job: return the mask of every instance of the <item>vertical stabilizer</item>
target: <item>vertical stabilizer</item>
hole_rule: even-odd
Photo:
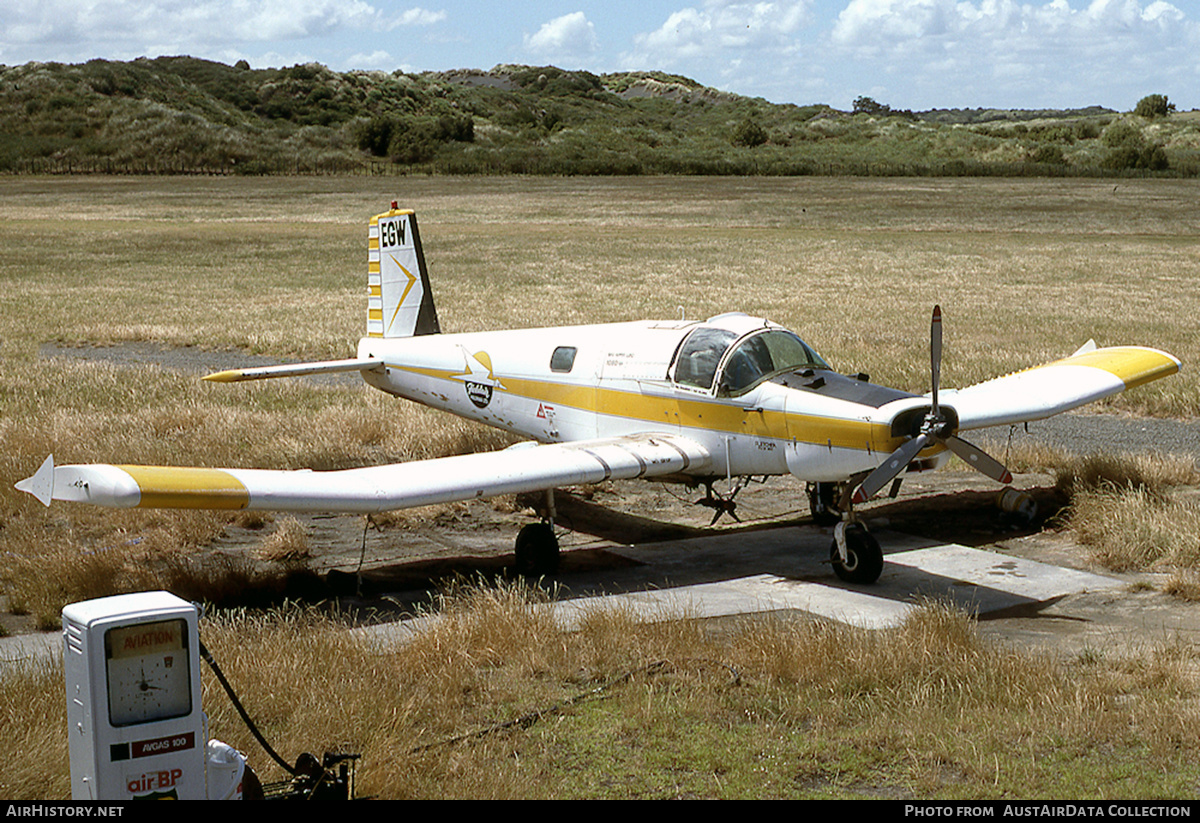
[[[405,337],[439,333],[440,329],[433,300],[414,211],[398,210],[394,205],[390,211],[371,218],[369,228],[369,256],[368,279],[369,292],[367,337]]]

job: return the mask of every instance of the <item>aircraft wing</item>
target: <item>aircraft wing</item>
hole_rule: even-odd
[[[373,467],[328,471],[185,468],[96,464],[55,466],[50,455],[35,475],[17,484],[18,489],[33,494],[47,507],[53,499],[116,507],[243,509],[368,513],[616,479],[651,477],[705,468],[711,460],[707,451],[694,441],[675,435],[640,434],[626,437],[545,445],[522,443],[504,450]]]
[[[942,402],[954,408],[958,415],[960,431],[1043,419],[1087,404],[1122,391],[1178,372],[1181,364],[1177,358],[1164,352],[1144,347],[1119,347],[1097,348],[1091,342],[1067,358],[959,390],[942,392]]]

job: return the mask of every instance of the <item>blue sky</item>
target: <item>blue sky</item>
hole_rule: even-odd
[[[633,69],[660,70],[689,76],[707,85],[776,102],[827,103],[846,110],[862,94],[897,108],[1006,107],[1032,108],[1101,105],[1128,111],[1147,93],[1164,93],[1182,110],[1200,107],[1200,0],[781,0],[777,2],[735,2],[724,0],[672,0],[487,3],[465,0],[421,0],[422,5],[396,0],[10,0],[0,5],[0,62],[11,65],[34,61],[82,62],[95,57],[124,60],[147,56],[186,54],[231,63],[244,58],[255,68],[317,61],[337,70],[370,69],[416,71],[491,67],[499,63],[549,64],[599,73]]]

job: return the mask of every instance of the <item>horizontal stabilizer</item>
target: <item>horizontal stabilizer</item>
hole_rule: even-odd
[[[331,471],[186,468],[112,465],[103,464],[54,466],[49,457],[35,476],[16,484],[20,490],[29,492],[48,505],[50,498],[113,507],[241,509],[367,513],[540,490],[568,485],[703,471],[710,464],[710,454],[695,441],[675,435],[644,434],[626,437],[538,446],[372,467]]]
[[[379,358],[357,358],[351,359],[290,364],[254,368],[226,370],[207,375],[202,379],[215,382],[237,382],[273,378],[302,376],[316,374],[358,371],[364,371],[382,367],[384,361]]]

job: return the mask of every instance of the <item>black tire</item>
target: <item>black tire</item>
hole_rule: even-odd
[[[834,571],[838,578],[846,582],[858,584],[874,584],[883,571],[883,557],[879,542],[859,524],[849,524],[845,531],[847,559],[844,564],[840,558],[836,539],[831,546],[831,561]]]
[[[834,525],[840,521],[842,515],[836,506],[838,487],[837,483],[813,483],[808,486],[808,492],[810,511],[813,521],[816,525],[825,527]]]
[[[519,531],[515,545],[515,564],[517,573],[529,577],[538,577],[554,573],[558,570],[560,557],[559,544],[552,527],[549,523],[532,523],[525,526]]]

